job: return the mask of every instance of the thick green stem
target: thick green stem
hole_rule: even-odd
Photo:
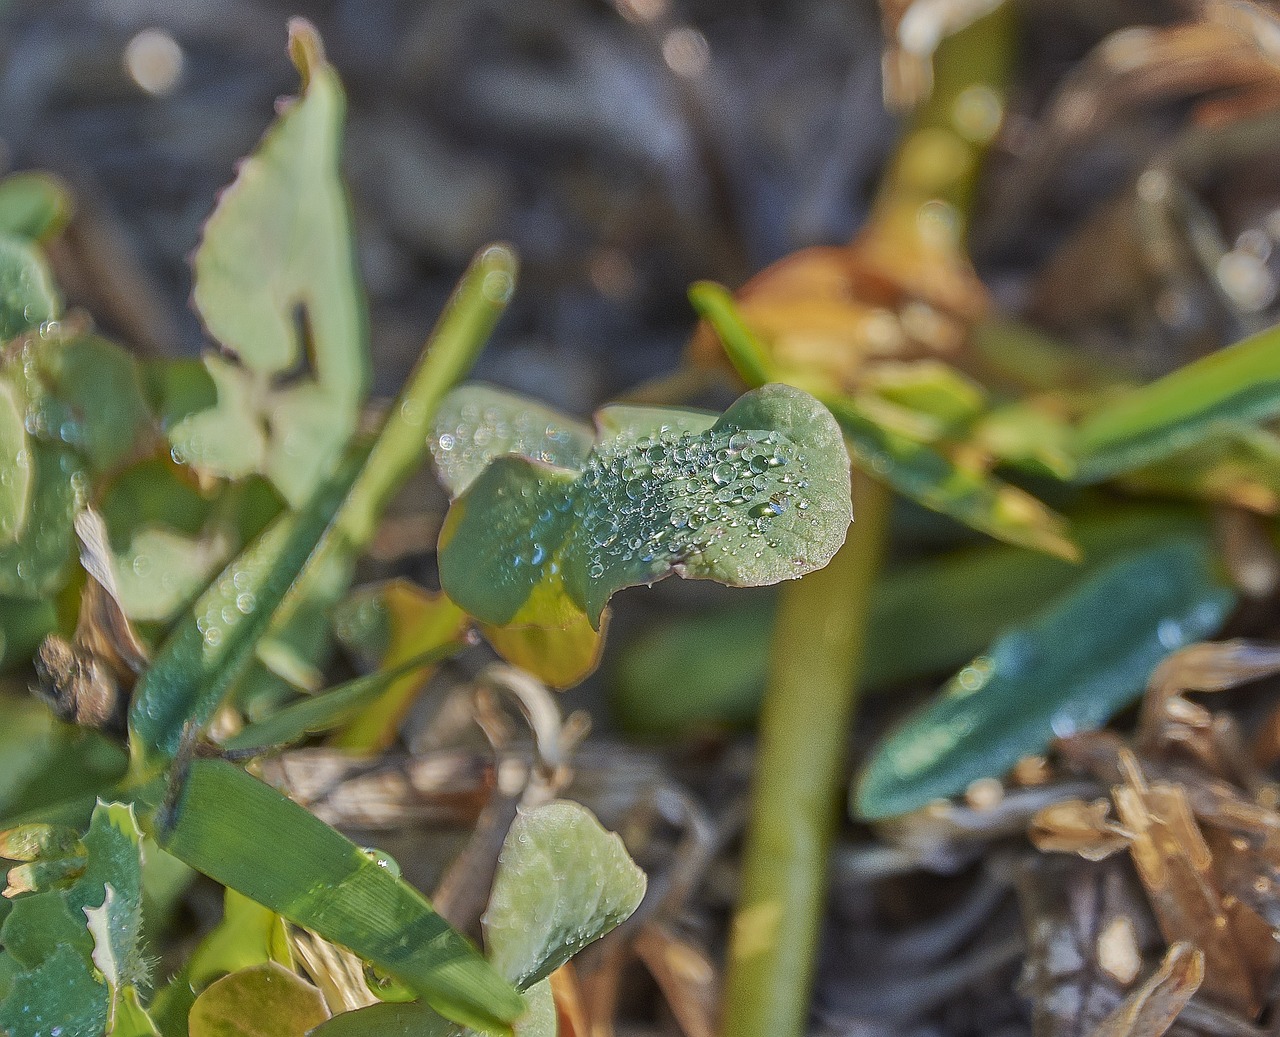
[[[872,589],[883,552],[891,494],[883,484],[854,469],[855,522],[844,545],[826,568],[783,587],[774,636],[769,677],[760,720],[758,749],[740,895],[731,938],[725,1009],[724,1037],[799,1037],[805,1029],[819,932],[826,899],[828,851],[840,813],[846,750],[870,611]]]

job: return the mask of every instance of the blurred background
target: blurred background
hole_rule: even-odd
[[[465,260],[493,237],[514,242],[525,264],[521,290],[478,374],[579,412],[676,363],[693,318],[683,296],[689,281],[709,276],[732,285],[799,246],[847,240],[859,227],[900,125],[881,102],[882,13],[871,0],[724,3],[719,0],[501,0],[298,2],[259,0],[12,0],[0,13],[0,169],[46,168],[66,176],[81,202],[81,215],[58,273],[70,296],[112,331],[145,351],[197,354],[203,338],[189,307],[189,257],[216,195],[271,119],[273,100],[296,87],[283,47],[287,17],[299,13],[315,21],[350,94],[346,163],[371,309],[378,392],[395,391]],[[1204,14],[1198,3],[1032,0],[1021,5],[1018,68],[1003,132],[988,163],[972,237],[974,258],[1001,305],[1018,312],[1037,302],[1042,317],[1158,370],[1236,336],[1222,325],[1263,323],[1276,291],[1269,244],[1280,228],[1274,205],[1274,150],[1241,157],[1216,144],[1199,161],[1178,204],[1197,246],[1232,254],[1223,280],[1184,268],[1176,246],[1162,249],[1160,285],[1146,285],[1145,263],[1113,235],[1106,268],[1092,266],[1094,295],[1073,270],[1069,308],[1054,293],[1052,258],[1066,264],[1087,223],[1131,190],[1154,159],[1180,144],[1189,107],[1206,96],[1265,78],[1253,56],[1189,38],[1157,56],[1136,27],[1183,24]],[[1124,52],[1104,61],[1090,51],[1103,41]],[[1233,183],[1222,183],[1220,163],[1229,161]]]

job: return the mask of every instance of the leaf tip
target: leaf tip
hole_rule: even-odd
[[[308,19],[296,15],[288,22],[288,54],[301,76],[301,86],[303,93],[308,89],[313,73],[327,63],[324,47],[318,31]]]

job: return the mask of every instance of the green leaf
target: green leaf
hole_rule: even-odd
[[[645,874],[631,861],[619,836],[606,832],[591,813],[574,802],[558,801],[519,813],[504,842],[483,927],[490,959],[500,973],[524,990],[546,977],[578,951],[617,926],[635,911],[646,892]]]
[[[27,442],[23,411],[11,386],[0,381],[0,545],[10,544],[22,533],[26,523],[30,506],[33,482],[33,465]]]
[[[69,945],[61,945],[38,966],[15,976],[8,996],[0,1004],[0,1029],[12,1037],[49,1037],[53,1029],[60,1027],[60,1037],[102,1037],[107,1027],[107,990],[95,979],[86,957]]]
[[[1178,452],[1161,461],[1139,468],[1120,477],[1121,483],[1127,490],[1185,499],[1214,501],[1267,514],[1280,514],[1280,436],[1261,428],[1247,428],[1230,435],[1210,435],[1195,446]]]
[[[67,187],[59,178],[44,172],[24,172],[11,175],[0,181],[0,234],[28,240],[45,239],[57,233],[70,220],[72,204]]]
[[[1083,419],[1076,438],[1075,450],[1080,458],[1080,481],[1094,482],[1149,464],[1203,441],[1207,436],[1241,427],[1280,414],[1280,328],[1272,328],[1194,362],[1154,382],[1120,396]]]
[[[54,820],[82,827],[89,821],[98,791],[112,786],[122,777],[128,759],[120,746],[102,735],[55,720],[47,707],[32,695],[0,697],[5,723],[0,726],[0,757],[5,763],[0,769],[0,817],[14,819],[6,824],[37,820]],[[52,817],[68,800],[75,805],[68,817]]]
[[[107,1037],[160,1037],[158,1029],[148,1013],[140,1004],[138,992],[132,988],[127,988],[121,993],[116,1002]]]
[[[410,987],[444,1015],[465,1023],[502,1030],[521,1012],[520,999],[464,938],[452,930],[417,891],[390,873],[349,840],[276,791],[225,761],[196,759],[191,765],[173,809],[166,812],[156,836],[162,847],[191,866],[334,943],[344,946]],[[289,854],[280,854],[279,846],[289,846]]]
[[[936,798],[959,794],[975,779],[1002,775],[1022,756],[1043,751],[1055,735],[1096,728],[1139,696],[1154,669],[1171,651],[1216,632],[1232,608],[1235,596],[1215,573],[1213,556],[1203,540],[1177,539],[1131,553],[1086,579],[1029,625],[1009,631],[952,679],[937,700],[880,744],[857,784],[855,810],[861,818],[882,818],[915,810]]]
[[[51,890],[21,896],[14,899],[12,909],[0,930],[0,939],[7,953],[17,962],[30,969],[36,968],[63,947],[71,948],[88,961],[93,944],[83,918],[74,917],[62,890]]]
[[[302,1037],[330,1017],[321,992],[316,987],[274,963],[265,963],[236,972],[213,983],[196,999],[189,1018],[190,1037]]]
[[[89,853],[89,861],[85,873],[67,894],[69,906],[88,916],[88,929],[95,939],[94,962],[114,992],[120,988],[146,986],[149,971],[141,951],[142,903],[142,880],[139,842],[141,837],[130,805],[98,803],[84,841]]]
[[[88,858],[79,875],[68,887],[18,897],[0,932],[6,954],[27,968],[15,977],[9,993],[0,1007],[0,1026],[14,1033],[42,1034],[38,1024],[42,1019],[64,1027],[63,1032],[103,1034],[115,1012],[116,995],[122,988],[146,981],[146,969],[139,947],[141,904],[139,834],[128,806],[99,804],[80,846],[58,829],[28,827],[8,837],[9,849],[27,856],[53,854],[55,859],[67,851],[85,850]],[[100,982],[89,969],[90,954],[106,983]]]
[[[516,620],[537,624],[540,617],[521,614],[537,588],[550,588],[548,607],[567,599],[597,627],[608,597],[625,586],[650,584],[674,571],[685,578],[713,579],[733,586],[756,586],[794,578],[824,565],[843,541],[850,521],[849,470],[842,438],[829,413],[809,395],[790,387],[771,384],[744,396],[703,432],[660,431],[656,436],[636,439],[627,433],[597,444],[580,473],[511,454],[494,460],[452,505],[440,537],[439,560],[442,584],[456,602],[481,621],[501,626]]]
[[[0,343],[8,341],[57,317],[60,311],[60,302],[45,260],[31,244],[18,238],[0,234]]]
[[[1073,515],[1073,526],[1085,557],[1079,566],[1031,549],[989,543],[894,567],[881,577],[873,596],[862,678],[863,689],[875,691],[956,668],[979,652],[1010,625],[1037,611],[1046,601],[1068,589],[1084,575],[1140,546],[1177,534],[1208,536],[1207,521],[1192,512],[1171,508],[1110,508],[1102,513]],[[776,609],[771,597],[724,609],[713,608],[656,622],[626,644],[618,655],[612,672],[611,705],[620,723],[633,735],[662,738],[704,726],[744,726],[755,717],[765,682]]]
[[[37,428],[75,448],[86,459],[94,473],[110,471],[137,451],[140,439],[153,428],[152,417],[137,364],[132,356],[120,347],[97,336],[85,335],[67,339],[47,337],[29,352],[31,375],[40,388],[32,393],[36,407],[31,419]]]
[[[267,475],[293,507],[300,506],[326,475],[354,431],[369,378],[364,303],[359,289],[348,206],[338,171],[345,103],[341,86],[311,25],[297,18],[291,23],[289,50],[302,79],[302,95],[285,103],[255,153],[240,165],[235,182],[226,189],[208,223],[194,259],[194,303],[211,335],[236,359],[232,362],[210,357],[207,367],[217,387],[217,408],[185,417],[170,431],[174,447],[187,462],[209,473],[234,478],[254,469]]]
[[[855,463],[919,503],[1005,542],[1033,548],[1074,561],[1079,552],[1068,536],[1064,520],[1031,495],[980,470],[961,466],[935,448],[908,436],[868,408],[865,400],[842,397],[823,397],[847,438]],[[730,293],[719,285],[703,282],[691,287],[689,295],[696,310],[714,327],[736,369],[751,386],[774,377],[765,351],[739,311]]]
[[[45,637],[58,627],[58,616],[55,601],[49,598],[34,600],[0,596],[0,675],[18,666],[26,666]],[[4,811],[2,791],[0,792],[0,812]],[[0,777],[0,790],[6,784]]]

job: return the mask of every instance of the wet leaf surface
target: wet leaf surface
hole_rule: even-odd
[[[743,587],[797,577],[824,564],[843,541],[850,517],[847,462],[841,438],[829,414],[808,395],[783,386],[770,386],[743,397],[702,434],[673,430],[637,439],[627,434],[598,443],[583,471],[577,472],[510,455],[496,459],[453,505],[441,535],[441,580],[453,599],[478,619],[501,626],[517,618],[540,585],[549,584],[568,597],[595,626],[611,593],[626,586],[653,582],[671,572]],[[500,555],[490,550],[494,541],[508,546]]]
[[[644,873],[632,862],[618,836],[606,832],[586,809],[566,800],[519,813],[504,843],[488,908],[483,920],[487,949],[495,967],[519,987],[526,988],[547,977],[575,953],[622,922],[638,907],[646,888]]]

